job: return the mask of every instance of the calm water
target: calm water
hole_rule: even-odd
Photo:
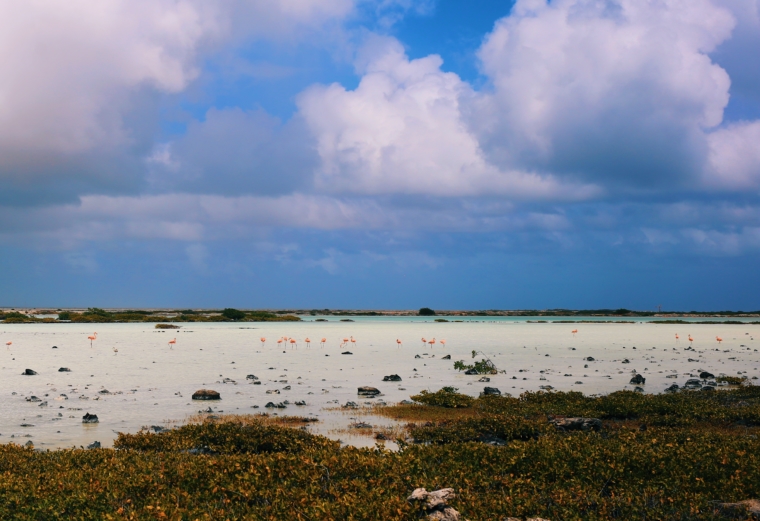
[[[317,317],[304,317],[304,323],[189,324],[176,331],[156,331],[152,324],[36,324],[0,325],[0,342],[13,341],[10,350],[4,350],[0,374],[0,442],[24,443],[31,439],[39,449],[85,445],[96,440],[109,447],[118,432],[134,432],[144,426],[180,423],[192,414],[211,406],[216,413],[263,413],[266,402],[305,400],[306,406],[290,405],[278,414],[315,415],[323,421],[310,429],[356,444],[374,444],[372,439],[352,437],[341,431],[351,422],[351,415],[333,409],[350,400],[360,404],[378,401],[357,398],[356,387],[367,384],[382,390],[386,403],[398,402],[423,389],[435,390],[449,384],[474,397],[487,385],[515,395],[547,384],[558,390],[578,390],[590,395],[628,388],[632,369],[646,376],[645,392],[659,392],[672,383],[683,384],[689,375],[704,370],[717,374],[760,376],[760,325],[659,325],[640,320],[633,324],[576,324],[526,323],[526,317],[467,317],[461,322],[438,323],[423,317],[352,317],[353,323],[327,316],[328,322],[313,322]],[[479,376],[467,376],[452,369],[454,360],[471,360],[471,350],[483,351],[507,374],[493,375],[489,383],[478,382]],[[199,388],[210,388],[221,392],[221,402],[193,402],[189,397]],[[297,339],[299,347],[278,347],[276,339],[285,336]],[[87,412],[99,415],[100,424],[83,425],[80,418]],[[400,374],[402,382],[382,382],[383,375]],[[263,385],[254,385],[245,378],[249,373],[259,377]],[[341,339],[353,336],[357,342],[340,348]],[[99,332],[92,348],[86,336]],[[695,351],[685,351],[690,333]],[[26,368],[39,372],[36,376],[21,375]],[[432,348],[420,339],[437,339]],[[33,395],[48,403],[28,401]],[[320,338],[328,338],[324,348],[320,348]],[[58,372],[59,367],[69,367],[72,372]],[[176,337],[176,344],[171,350],[168,341]],[[312,340],[310,349],[304,344],[307,337]],[[263,348],[259,337],[268,338]],[[450,353],[452,360],[440,359]],[[280,394],[265,394],[276,389]]]

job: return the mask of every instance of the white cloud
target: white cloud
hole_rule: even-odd
[[[704,141],[703,130],[720,125],[728,98],[730,79],[707,55],[730,36],[735,22],[731,13],[707,0],[615,1],[577,0],[518,0],[509,16],[499,20],[479,51],[483,70],[492,83],[492,95],[484,98],[473,120],[492,159],[504,165],[526,165],[580,176],[586,179],[603,179],[610,184],[622,181],[652,183],[694,174],[702,160],[699,153]]]
[[[468,128],[462,114],[475,95],[471,88],[455,74],[441,71],[441,58],[434,55],[409,61],[398,41],[388,38],[372,38],[359,56],[358,65],[362,78],[358,87],[351,92],[338,84],[311,87],[298,100],[300,112],[317,139],[317,148],[322,162],[315,179],[317,189],[337,193],[384,194],[396,193],[444,196],[466,196],[488,193],[525,197],[582,199],[598,193],[594,186],[564,186],[549,176],[513,170],[499,170],[485,160],[476,137]]]
[[[704,182],[709,188],[730,189],[760,189],[760,121],[735,123],[708,135],[708,162]]]

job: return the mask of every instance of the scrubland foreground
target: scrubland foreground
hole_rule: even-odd
[[[10,444],[0,446],[0,519],[196,519],[371,520],[420,519],[425,514],[405,500],[417,486],[432,490],[451,486],[459,495],[450,504],[470,521],[538,517],[554,520],[654,520],[753,519],[751,512],[720,507],[720,503],[760,498],[760,427],[760,386],[742,386],[723,391],[645,395],[624,391],[601,397],[586,397],[579,393],[525,393],[518,398],[493,396],[470,399],[450,388],[413,397],[417,404],[382,408],[382,413],[407,424],[399,440],[401,450],[341,448],[340,443],[267,418],[243,417],[210,419],[159,433],[120,434],[114,449],[42,451]],[[600,430],[563,431],[548,421],[563,416],[600,418],[603,422]]]

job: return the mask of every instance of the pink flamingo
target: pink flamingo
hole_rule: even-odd
[[[688,335],[688,339],[690,343],[691,344],[694,340],[690,334]]]
[[[290,338],[289,342],[290,342],[292,348],[294,344],[297,349],[297,344],[295,339],[291,338]]]
[[[310,340],[307,336],[307,338],[305,338],[305,341],[307,348],[310,348]]]
[[[341,348],[347,346],[349,339],[347,338],[343,338],[343,341],[340,346]]]
[[[173,345],[177,344],[176,343],[176,338],[173,339],[167,342],[169,343],[170,349],[173,349]]]
[[[7,341],[9,342],[6,342],[7,349],[9,350],[11,345],[12,345],[12,341]]]
[[[432,339],[427,342],[430,346],[432,350],[433,346],[436,342],[435,338],[432,338]]]
[[[577,329],[574,329],[570,332],[573,334],[574,337],[575,335],[578,331]]]
[[[680,338],[678,334],[676,332],[675,337],[676,343],[680,343]]]
[[[326,338],[322,338],[320,344],[321,342],[321,346],[323,349],[327,340]]]
[[[355,347],[356,345],[356,341],[352,335],[350,338],[350,342],[352,343],[352,347]]]
[[[396,339],[397,347],[399,347],[399,349],[402,345],[402,341],[400,339]]]
[[[441,339],[440,341],[439,339],[439,343],[444,347],[446,346],[446,341],[445,339]]]
[[[720,337],[716,336],[716,339],[719,344],[723,342],[721,341],[724,340]]]
[[[97,332],[94,332],[93,335],[86,337],[90,340],[91,344],[91,348],[92,348],[92,344],[97,338]]]
[[[425,345],[427,342],[427,340],[423,337],[422,336],[421,340],[423,344],[423,347],[425,347]]]
[[[277,340],[277,344],[279,345],[282,344],[283,340],[282,338],[281,338]]]
[[[262,345],[262,349],[265,345],[266,339],[265,337],[261,337],[260,340]]]

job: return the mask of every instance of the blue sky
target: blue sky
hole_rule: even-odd
[[[101,0],[77,0],[61,4],[0,2],[0,177],[0,306],[405,308],[478,309],[512,308],[760,309],[760,59],[760,0],[537,0],[465,2],[461,0]]]

